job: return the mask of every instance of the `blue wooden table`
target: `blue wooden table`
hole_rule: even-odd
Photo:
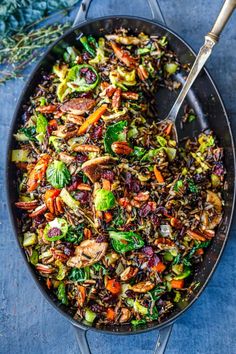
[[[0,88],[0,185],[0,354],[75,354],[79,353],[72,326],[47,303],[39,292],[26,269],[22,258],[16,244],[7,215],[3,177],[4,172],[3,168],[7,133],[16,103],[18,97],[24,84],[24,80],[15,80]],[[215,273],[203,294],[193,307],[180,318],[175,325],[167,349],[166,354],[236,354],[236,224],[234,219],[228,243],[220,263]],[[216,16],[222,2],[221,0],[208,1],[200,0],[160,0],[160,4],[169,27],[177,32],[197,51],[202,43],[204,34],[207,33]],[[229,115],[233,131],[236,132],[236,13],[223,33],[221,40],[207,66],[215,81],[221,93]],[[158,334],[154,331],[137,336],[121,337],[97,334],[90,332],[89,337],[93,354],[151,354]],[[151,16],[145,0],[94,0],[90,13],[91,17],[101,16],[107,14],[132,14],[147,17]]]

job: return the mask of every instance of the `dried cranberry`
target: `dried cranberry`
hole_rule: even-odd
[[[222,162],[218,162],[214,165],[213,169],[213,173],[219,176],[225,175],[224,174],[224,170]]]
[[[148,256],[153,256],[153,252],[154,254],[152,247],[151,246],[147,246],[142,249],[145,255],[146,254]]]
[[[87,84],[92,84],[96,81],[97,77],[95,73],[91,70],[88,70],[85,75],[85,80]]]
[[[73,182],[68,188],[68,191],[75,191],[77,188],[78,182],[77,181]]]
[[[53,130],[55,130],[52,128],[54,127],[49,125],[47,126],[46,135],[49,136],[50,136]]]
[[[60,229],[56,227],[51,228],[48,232],[48,234],[47,234],[49,238],[57,236],[60,236],[62,233]]]
[[[147,265],[148,265],[149,268],[151,268],[157,265],[160,261],[159,257],[157,255],[153,255],[149,260]]]
[[[81,163],[82,163],[88,160],[88,157],[86,155],[82,154],[77,154],[76,160]]]
[[[155,226],[159,226],[160,225],[160,221],[158,215],[155,213],[150,215],[152,216],[150,217],[152,222]]]
[[[143,205],[139,210],[139,215],[140,217],[144,217],[148,216],[148,215],[152,210],[151,211],[151,206],[147,203]]]
[[[103,172],[102,170],[101,177],[110,181],[111,182],[113,182],[115,175],[113,171],[108,170],[104,170]]]
[[[133,298],[135,298],[135,294],[134,291],[130,290],[126,290],[125,295],[126,293],[127,297],[135,299]]]
[[[82,55],[83,59],[83,61],[89,61],[87,60],[91,59],[90,55],[86,52],[85,51]]]
[[[140,190],[140,185],[139,181],[135,178],[132,178],[132,177],[131,173],[127,172],[129,173],[126,173],[125,182],[126,187],[127,185],[128,190],[134,192],[134,193],[138,193]]]
[[[107,240],[107,236],[103,234],[101,234],[96,238],[96,242],[100,243],[108,241]]]
[[[103,129],[103,128],[100,124],[99,126],[95,126],[93,131],[91,135],[93,139],[98,139],[102,137]]]
[[[69,248],[70,247],[65,247],[64,250],[64,254],[68,256],[73,256],[74,254],[74,250]]]
[[[77,193],[76,193],[74,197],[76,200],[80,201],[81,204],[85,204],[89,202],[90,196],[89,192],[87,191],[81,191]]]

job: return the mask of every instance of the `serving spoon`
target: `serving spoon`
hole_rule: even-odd
[[[165,119],[159,122],[160,125],[167,124],[172,127],[172,134],[174,139],[178,142],[178,135],[175,122],[179,111],[186,96],[198,75],[201,70],[210,56],[213,48],[218,41],[221,33],[236,7],[236,0],[225,0],[220,12],[211,30],[205,37],[205,41],[203,46],[201,47],[193,65],[187,78],[176,100],[169,113]]]

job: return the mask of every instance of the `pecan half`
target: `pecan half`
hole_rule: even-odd
[[[73,163],[71,162],[75,161],[76,158],[73,156],[67,154],[63,152],[60,152],[59,155],[59,159],[65,163],[68,164]]]
[[[133,152],[133,149],[129,146],[127,142],[118,142],[120,141],[112,143],[111,147],[114,153],[120,155],[128,155]]]
[[[57,130],[52,131],[52,135],[56,136],[61,138],[68,139],[77,135],[78,131],[78,128],[74,128],[73,130],[67,130],[67,127],[63,125],[59,126]]]
[[[130,266],[126,268],[120,275],[120,277],[122,281],[126,281],[134,277],[138,272],[138,268],[135,268]]]
[[[16,202],[15,204],[17,208],[25,210],[32,210],[38,205],[38,201],[36,200],[32,201],[26,202]]]
[[[155,284],[150,281],[143,281],[133,286],[132,289],[134,292],[141,293],[145,293],[153,289],[155,285]]]
[[[47,206],[45,204],[41,204],[43,205],[38,206],[33,212],[29,214],[29,217],[34,218],[37,216],[42,214],[47,210]]]
[[[99,147],[94,145],[85,144],[83,145],[78,145],[73,147],[73,151],[80,152],[95,152],[99,153],[100,152],[100,148]]]
[[[62,104],[60,108],[62,112],[75,114],[76,115],[82,115],[87,112],[89,111],[95,106],[96,102],[94,99],[84,98],[74,98]]]
[[[137,201],[143,202],[148,200],[149,198],[149,193],[147,190],[146,192],[141,192],[136,195],[136,197],[135,195],[133,199]]]
[[[41,113],[48,114],[52,113],[56,111],[57,111],[57,106],[52,104],[45,106],[40,106],[36,108],[37,111]]]
[[[77,125],[82,125],[85,119],[84,118],[84,117],[77,115],[71,114],[67,116],[66,122],[70,122]]]
[[[82,169],[84,173],[93,183],[97,181],[101,178],[101,173],[103,168],[109,164],[113,163],[115,160],[115,159],[109,156],[104,156],[96,158],[87,161],[82,165]]]
[[[122,323],[128,322],[131,316],[131,313],[129,309],[125,308],[121,308],[121,315],[119,319],[119,322]]]
[[[80,190],[87,191],[91,191],[92,189],[90,185],[88,184],[83,183],[79,183],[77,186],[77,189]]]

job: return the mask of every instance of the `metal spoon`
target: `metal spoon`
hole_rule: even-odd
[[[193,65],[189,74],[181,91],[169,113],[167,117],[159,123],[162,124],[172,124],[172,134],[176,141],[178,141],[178,136],[176,127],[175,123],[178,113],[185,98],[189,90],[193,84],[199,73],[203,67],[210,56],[213,48],[218,41],[220,35],[233,12],[236,7],[236,0],[225,0],[225,1],[212,29],[205,37],[205,44],[201,47]]]

